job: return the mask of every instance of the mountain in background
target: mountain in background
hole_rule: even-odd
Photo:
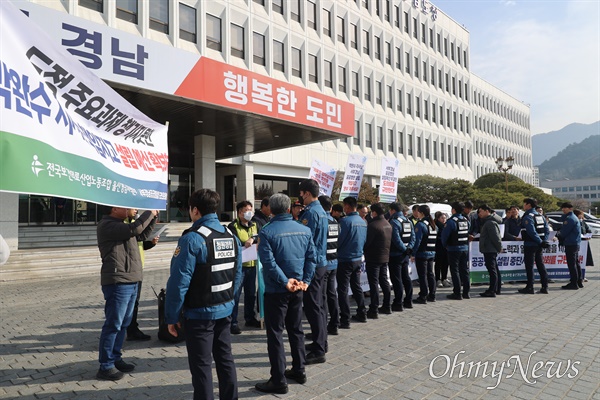
[[[575,123],[568,125],[560,130],[536,135],[532,136],[533,165],[537,166],[554,156],[560,151],[566,148],[569,144],[578,143],[591,136],[600,134],[600,121],[590,124],[585,124]]]
[[[569,145],[553,157],[539,165],[539,171],[540,183],[547,179],[554,180],[591,178],[600,177],[600,135],[594,135],[578,143]]]

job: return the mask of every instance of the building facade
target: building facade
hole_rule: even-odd
[[[600,201],[600,178],[587,178],[583,179],[550,180],[546,180],[541,183],[544,188],[548,188],[552,190],[552,195],[558,198],[571,200],[580,199],[592,203]]]
[[[469,32],[429,1],[383,0],[225,0],[221,1],[171,0],[34,0],[12,2],[35,15],[41,7],[66,15],[57,42],[73,46],[69,51],[87,65],[101,49],[95,42],[95,30],[120,41],[124,48],[139,50],[125,55],[132,62],[127,79],[100,68],[97,73],[134,105],[158,121],[170,120],[169,144],[170,160],[170,196],[166,219],[186,218],[178,214],[194,187],[215,187],[223,196],[222,210],[233,212],[235,201],[261,198],[263,193],[285,192],[294,197],[298,180],[306,178],[314,158],[342,171],[350,153],[366,156],[365,178],[377,186],[384,156],[400,160],[400,177],[422,174],[473,181],[483,174],[496,171],[495,159],[512,155],[516,161],[511,173],[532,184],[533,180],[529,107],[471,73]],[[250,106],[265,100],[265,92],[254,98],[255,87],[243,80],[245,72],[252,83],[259,77],[307,91],[317,101],[305,103],[306,118],[286,119],[283,112],[260,112]],[[226,82],[230,103],[216,103],[205,90],[198,96],[193,85],[183,92],[174,77],[187,74],[202,58],[237,77]],[[161,66],[156,73],[147,73],[144,79],[134,76],[144,62],[146,67]],[[252,93],[249,104],[234,101]],[[279,104],[295,105],[293,96]],[[280,99],[278,93],[269,93],[271,101]],[[64,28],[65,23],[85,28]],[[159,49],[148,55],[144,49]],[[21,198],[21,208],[29,207]]]

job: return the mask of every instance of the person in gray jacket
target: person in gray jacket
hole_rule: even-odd
[[[500,232],[499,224],[503,220],[487,205],[485,204],[478,207],[478,217],[483,222],[480,228],[480,234],[479,247],[480,251],[484,256],[485,265],[490,275],[490,284],[488,290],[479,294],[483,297],[494,297],[501,293],[501,278],[497,260],[498,253],[502,252],[502,239]]]
[[[127,224],[123,222],[127,217],[128,208],[116,207],[111,207],[109,214],[104,216],[97,226],[97,240],[102,261],[101,274],[101,282],[105,303],[105,320],[100,337],[99,350],[99,356],[100,368],[96,377],[103,380],[118,380],[124,377],[124,373],[133,372],[135,365],[124,362],[121,350],[126,335],[126,331],[131,321],[138,288],[138,283],[142,281],[142,262],[137,237],[143,234],[150,226],[158,214],[158,210],[146,211],[134,222]]]

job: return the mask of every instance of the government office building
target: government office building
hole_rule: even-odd
[[[222,193],[222,210],[232,213],[238,200],[260,200],[265,194],[281,192],[297,197],[297,182],[307,177],[314,158],[343,171],[350,153],[366,157],[365,178],[377,187],[384,156],[400,160],[400,177],[422,174],[473,181],[482,175],[496,171],[496,158],[512,156],[515,160],[511,173],[532,184],[533,178],[529,106],[471,73],[469,32],[428,0],[223,0],[217,1],[171,0],[35,0],[13,2],[63,46],[146,115],[161,123],[169,122],[169,200],[163,220],[187,220],[187,197],[196,188],[211,187]],[[40,199],[22,194],[19,198],[19,224],[51,222],[50,210],[39,207]],[[72,202],[72,223],[96,222],[99,217],[92,203]]]

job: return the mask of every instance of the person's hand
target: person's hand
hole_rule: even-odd
[[[151,210],[152,215],[153,217],[157,217],[157,216],[159,212],[158,210]]]
[[[416,257],[412,256],[410,257],[410,261],[414,263],[415,262],[415,258]]]
[[[474,240],[474,236],[470,234],[468,236],[468,241],[470,242]]]
[[[254,242],[253,238],[249,238],[248,240],[244,242],[244,247],[246,248],[250,248],[248,247],[252,246],[253,242]]]
[[[152,239],[152,243],[155,245],[157,244],[159,240],[159,236],[157,236]]]
[[[285,287],[290,292],[294,292],[298,290],[298,287],[299,281],[293,278],[289,278],[288,282]]]
[[[177,329],[180,329],[181,327],[181,323],[179,322],[176,324],[168,324],[168,331],[172,336],[177,337],[178,337],[178,334]]]
[[[555,235],[552,239],[553,242],[556,242],[558,239]]]
[[[309,285],[302,281],[299,281],[298,284],[299,289],[303,291],[307,291],[307,290],[309,286]]]

